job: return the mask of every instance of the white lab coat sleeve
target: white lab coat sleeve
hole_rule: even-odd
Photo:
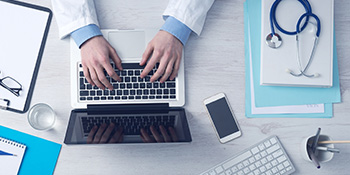
[[[95,24],[99,26],[95,8],[94,1],[92,0],[52,0],[53,12],[53,13],[56,18],[59,30],[59,36],[61,39],[67,36],[68,35],[72,32],[80,28],[90,24]]]
[[[207,13],[211,7],[215,0],[169,0],[168,6],[163,14],[163,18],[166,18],[167,16],[171,16],[175,18],[187,26],[194,32],[199,36],[201,32],[204,25]]]

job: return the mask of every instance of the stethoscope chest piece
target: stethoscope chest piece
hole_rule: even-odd
[[[271,33],[267,35],[266,40],[267,45],[272,48],[276,48],[275,49],[280,47],[282,44],[282,38],[277,33],[273,34]]]

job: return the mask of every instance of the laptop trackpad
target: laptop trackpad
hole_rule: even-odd
[[[114,47],[118,55],[121,59],[128,58],[142,58],[142,55],[145,49],[145,32],[143,31],[112,31],[108,33],[108,40],[112,46],[113,47]]]

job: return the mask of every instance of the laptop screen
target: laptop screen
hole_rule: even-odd
[[[191,142],[191,137],[184,109],[180,108],[168,108],[165,110],[149,110],[145,111],[141,110],[125,110],[117,112],[100,114],[92,114],[87,112],[87,110],[73,110],[71,113],[70,120],[68,126],[64,143],[69,144],[103,144],[112,143],[116,144],[131,143],[153,143],[172,142],[170,143],[179,142]]]

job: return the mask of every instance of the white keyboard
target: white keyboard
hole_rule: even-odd
[[[277,136],[272,136],[254,145],[235,156],[228,159],[215,166],[200,175],[262,175],[281,175],[294,173],[295,169],[291,161],[283,147]]]

